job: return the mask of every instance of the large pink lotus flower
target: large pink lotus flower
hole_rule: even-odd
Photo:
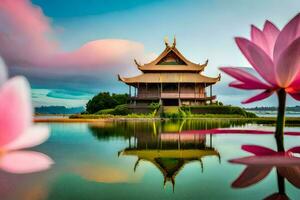
[[[37,125],[33,125],[32,120],[32,110],[29,85],[26,79],[22,77],[16,77],[12,78],[7,81],[4,80],[6,77],[4,68],[0,61],[0,169],[12,173],[29,173],[44,170],[49,168],[53,162],[48,156],[38,152],[23,150],[22,149],[35,146],[45,141],[49,135],[49,129],[45,126]]]
[[[276,91],[283,89],[295,99],[300,101],[300,14],[298,14],[280,31],[276,26],[269,21],[266,21],[262,30],[261,30],[254,26],[251,27],[251,40],[239,37],[235,38],[237,44],[242,53],[260,76],[261,77],[257,77],[242,67],[222,67],[219,69],[236,79],[236,81],[231,82],[230,86],[235,88],[247,90],[262,90],[264,91],[242,102],[243,103],[249,103],[265,99],[271,95]]]

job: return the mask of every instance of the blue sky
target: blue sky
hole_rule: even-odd
[[[144,46],[144,54],[149,57],[157,55],[164,49],[163,38],[168,35],[171,40],[176,34],[177,42],[177,48],[189,59],[197,63],[202,63],[209,58],[209,64],[204,73],[209,76],[217,76],[220,72],[217,67],[224,66],[250,66],[238,49],[233,40],[235,36],[249,37],[251,23],[261,27],[267,18],[280,28],[300,11],[300,4],[299,0],[284,1],[280,0],[165,0],[158,1],[142,0],[75,0],[71,1],[51,0],[33,0],[33,4],[40,7],[45,15],[49,18],[54,31],[54,36],[60,43],[64,50],[71,51],[90,41],[101,39],[123,39],[140,43]],[[57,79],[54,75],[49,78],[39,77],[39,73],[20,69],[12,70],[12,74],[25,74],[29,79],[33,88],[33,100],[35,105],[64,105],[69,107],[83,105],[94,94],[100,91],[107,91],[124,93],[129,90],[125,85],[117,81],[117,73],[124,75],[134,75],[139,73],[135,68],[132,63],[104,73],[83,73],[78,74],[74,73]],[[214,93],[218,95],[218,99],[226,104],[240,105],[240,102],[252,93],[226,87],[230,78],[222,74],[222,80],[214,89]],[[277,105],[276,97],[272,97],[264,101],[247,105],[251,107],[259,105]],[[297,103],[289,99],[289,106]]]

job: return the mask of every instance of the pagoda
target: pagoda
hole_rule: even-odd
[[[180,53],[176,47],[176,39],[175,37],[172,46],[165,39],[165,49],[156,59],[149,63],[141,65],[138,61],[134,60],[137,67],[143,74],[133,77],[125,78],[118,75],[118,79],[129,86],[129,94],[131,101],[134,105],[147,105],[152,102],[157,102],[164,106],[198,105],[211,104],[216,98],[216,96],[212,95],[212,85],[219,81],[220,81],[220,75],[214,78],[206,76],[202,74],[208,63],[208,59],[204,64],[197,64],[188,60]],[[130,91],[132,86],[134,89],[134,94]],[[209,86],[209,92],[206,91]]]

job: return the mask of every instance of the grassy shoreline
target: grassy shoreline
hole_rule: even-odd
[[[53,116],[49,118],[45,117],[46,118],[36,118],[35,117],[34,122],[39,123],[91,123],[98,122],[121,121],[138,121],[161,120],[173,120],[168,118],[163,118],[148,116],[112,116],[90,115],[77,115],[77,117],[75,118],[64,118],[56,117],[58,118],[53,118]],[[247,118],[236,115],[198,115],[196,116],[183,118],[183,119],[200,120],[222,120],[237,121],[235,120],[242,121],[248,123],[264,124],[273,125],[276,123],[276,117],[267,117]],[[286,125],[300,125],[300,117],[286,117]]]

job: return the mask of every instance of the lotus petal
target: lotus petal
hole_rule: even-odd
[[[276,69],[277,81],[282,88],[285,88],[291,85],[292,88],[294,84],[292,83],[295,82],[299,82],[300,76],[296,76],[299,72],[300,68],[300,36],[298,39],[293,42],[288,46],[286,50],[281,53],[280,57],[276,66]],[[296,85],[297,88],[300,85]]]
[[[300,153],[300,146],[295,147],[291,148],[286,152],[299,153]]]
[[[270,55],[271,49],[269,47],[268,42],[266,38],[264,33],[255,26],[253,25],[251,25],[251,41],[257,45],[258,46],[265,51],[265,53],[269,55],[270,57],[271,58],[272,58],[271,53]]]
[[[45,170],[49,168],[53,163],[53,161],[46,155],[45,154],[32,151],[16,151],[14,152],[10,152],[6,154],[1,158],[0,163],[0,168],[5,171],[11,173],[20,174],[31,173]]]
[[[260,93],[259,94],[247,99],[242,102],[244,104],[251,103],[257,101],[262,100],[266,98],[267,98],[272,95],[274,91],[272,90],[265,90],[264,92]]]
[[[290,96],[296,100],[300,101],[300,93],[289,93]]]
[[[297,15],[287,24],[285,26],[279,34],[275,44],[273,57],[274,63],[277,63],[282,52],[296,39],[300,36],[300,13]]]
[[[272,85],[274,86],[277,85],[276,81],[274,65],[270,57],[258,46],[254,43],[244,38],[236,38],[235,40],[237,44],[241,51],[247,59],[249,62],[254,68],[261,76],[261,77]]]
[[[233,77],[248,86],[244,86],[247,87],[257,89],[269,89],[272,87],[267,84],[264,83],[257,78],[251,74],[245,71],[241,68],[231,67],[220,67],[220,70]],[[232,84],[235,85],[239,85],[237,84]]]
[[[257,156],[263,156],[276,154],[277,152],[269,148],[261,146],[255,145],[242,145],[242,149],[245,151],[252,153]]]
[[[0,114],[1,112],[0,121],[0,148],[5,145],[11,142],[25,132],[26,129],[31,125],[32,121],[32,108],[30,98],[29,85],[26,79],[22,77],[16,77],[7,81],[0,89]]]
[[[295,187],[300,188],[300,165],[298,166],[294,166],[282,167],[278,167],[278,170],[280,174],[284,177],[291,183],[295,186]]]
[[[265,86],[261,87],[258,85],[253,84],[249,84],[243,83],[239,81],[234,81],[230,83],[229,82],[229,86],[234,88],[248,90],[266,89],[269,89],[265,87],[263,87]]]
[[[23,134],[15,140],[8,144],[3,147],[3,148],[7,150],[11,150],[22,149],[31,147],[36,146],[42,143],[48,139],[49,135],[49,130],[47,126],[37,125],[35,125],[26,130],[24,134]]]
[[[236,180],[232,183],[232,187],[237,188],[244,188],[252,185],[257,183],[266,177],[270,172],[272,168],[272,167],[251,166],[247,166],[245,169]]]
[[[273,58],[273,52],[275,44],[275,43],[280,32],[280,30],[271,22],[267,20],[264,25],[263,32],[268,43],[268,44],[270,51],[268,55],[269,55],[272,60]]]

